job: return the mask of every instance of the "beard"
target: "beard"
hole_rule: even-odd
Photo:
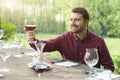
[[[76,34],[81,33],[82,33],[84,29],[83,28],[79,28],[78,30],[73,33],[78,33]]]
[[[82,33],[84,30],[84,26],[78,27],[80,26],[75,25],[71,25],[71,28],[72,32],[77,33],[75,34]]]

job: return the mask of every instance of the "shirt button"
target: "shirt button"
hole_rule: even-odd
[[[81,44],[80,45],[81,47]]]

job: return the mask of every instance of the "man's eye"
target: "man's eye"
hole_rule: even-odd
[[[76,19],[76,21],[80,21],[80,19]]]
[[[69,20],[72,21],[72,19]]]

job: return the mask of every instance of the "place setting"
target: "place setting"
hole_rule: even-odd
[[[96,65],[99,60],[98,51],[96,48],[87,48],[86,51],[84,58],[84,59],[86,63],[90,68],[90,69],[85,71],[85,74],[89,74],[89,78],[88,76],[85,80],[119,80],[120,79],[120,75],[114,73],[110,70],[106,69],[101,69],[93,67],[94,66]]]

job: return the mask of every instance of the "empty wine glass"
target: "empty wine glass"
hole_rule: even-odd
[[[91,71],[94,65],[95,66],[96,65],[99,59],[98,54],[98,50],[95,48],[86,48],[86,52],[84,58],[85,62],[90,68],[90,76],[84,80],[94,80],[94,78],[92,76],[92,71]]]
[[[22,34],[15,34],[14,39],[14,44],[17,48],[17,55],[16,53],[15,57],[23,57],[21,50],[20,52],[22,45],[23,47],[23,39],[24,41],[23,36]]]
[[[8,43],[3,43],[2,49],[1,47],[0,50],[0,56],[2,59],[5,64],[6,62],[6,61],[10,56],[10,48]],[[0,69],[2,72],[7,72],[11,70],[7,68],[2,68],[4,69]]]

